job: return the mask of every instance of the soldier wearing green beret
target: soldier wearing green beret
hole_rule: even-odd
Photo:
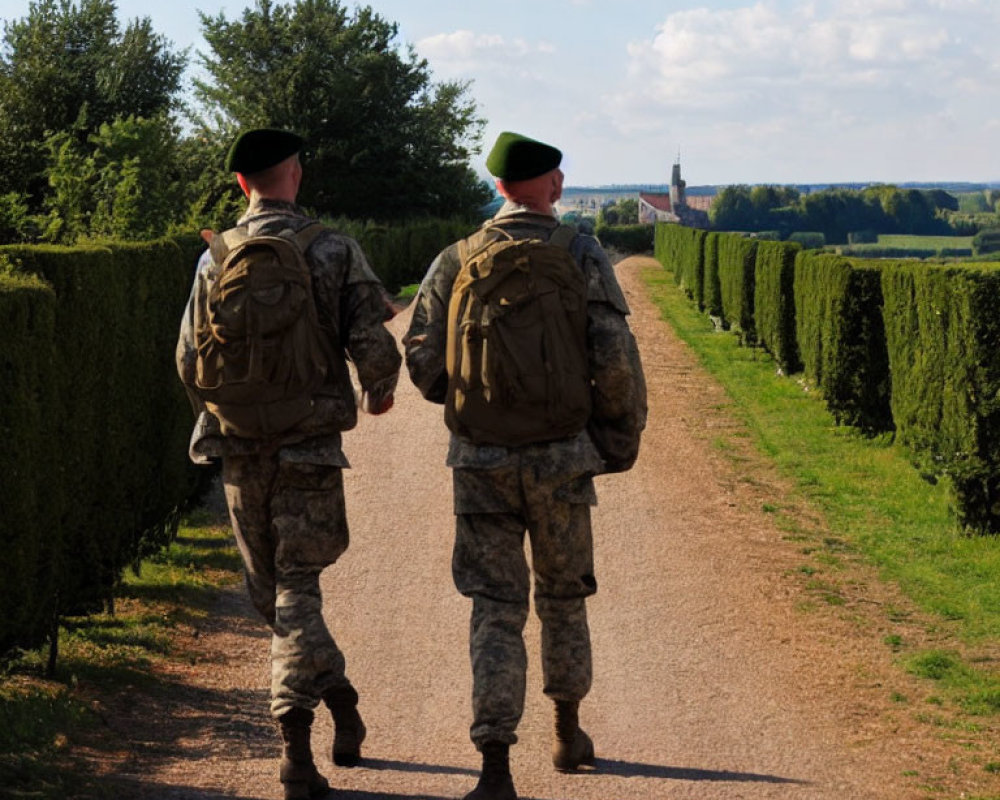
[[[303,800],[325,794],[329,785],[314,765],[309,738],[314,709],[322,699],[334,718],[333,762],[343,767],[358,764],[365,728],[357,709],[358,695],[345,673],[345,659],[323,619],[319,574],[349,546],[341,470],[349,465],[341,448],[341,432],[354,426],[358,415],[355,393],[346,363],[348,356],[356,367],[363,409],[375,415],[390,410],[401,361],[394,339],[383,325],[388,315],[384,291],[356,241],[319,225],[295,202],[302,176],[299,154],[304,140],[290,131],[255,128],[238,136],[225,159],[250,202],[234,230],[223,234],[202,233],[210,245],[200,261],[177,345],[177,368],[198,413],[189,451],[196,464],[221,458],[225,494],[251,600],[271,629],[272,685],[270,711],[279,724],[284,745],[280,773],[286,800]],[[209,318],[211,293],[230,250],[224,244],[235,236],[234,242],[262,236],[284,236],[300,242],[311,290],[323,359],[320,385],[309,395],[306,415],[289,429],[262,436],[245,434],[221,412],[213,414],[199,390],[198,320]]]
[[[431,264],[416,298],[412,322],[403,341],[409,376],[427,400],[445,404],[445,418],[452,432],[447,461],[453,472],[456,533],[451,571],[458,590],[472,599],[470,648],[473,676],[473,720],[470,736],[484,759],[479,782],[465,800],[517,800],[508,760],[524,705],[526,658],[523,636],[532,588],[542,631],[543,692],[554,701],[555,723],[552,758],[555,769],[567,772],[594,761],[594,745],[579,724],[579,705],[591,686],[591,653],[585,598],[597,592],[589,509],[596,501],[593,477],[631,468],[646,419],[646,389],[636,344],[627,324],[628,308],[608,259],[596,239],[561,227],[553,209],[562,192],[561,152],[553,146],[510,131],[500,134],[486,162],[506,203],[478,233],[443,250]],[[480,327],[455,325],[459,297],[471,271],[486,272],[481,254],[507,241],[559,242],[569,250],[571,268],[579,271],[586,310],[582,343],[588,410],[572,419],[553,419],[550,432],[504,443],[503,425],[521,430],[516,396],[498,413],[506,420],[491,434],[471,432],[456,422],[473,395],[460,394],[467,378],[457,366],[456,351],[468,346],[497,350],[496,319]],[[501,315],[521,302],[502,298],[483,315]],[[531,275],[537,266],[527,250],[518,264]],[[522,547],[526,531],[532,547],[532,569],[528,568]],[[551,352],[574,352],[553,344],[547,333],[539,338]],[[490,399],[482,414],[489,417]]]

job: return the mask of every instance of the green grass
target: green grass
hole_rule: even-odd
[[[781,528],[796,533],[787,537],[797,542],[817,527],[823,531],[807,550],[813,561],[803,572],[813,599],[802,607],[840,604],[843,598],[837,575],[845,558],[859,558],[876,566],[882,578],[894,582],[931,621],[935,638],[950,640],[971,659],[976,651],[993,651],[1000,638],[1000,537],[966,536],[956,526],[948,482],[928,483],[911,465],[909,454],[887,437],[871,439],[835,424],[817,393],[806,391],[796,379],[776,375],[773,361],[762,351],[740,347],[735,336],[715,332],[710,319],[698,312],[677,287],[669,271],[651,269],[644,275],[665,318],[732,398],[729,411],[745,423],[758,450],[770,460],[793,486],[793,496],[765,499],[776,517],[791,517]],[[997,663],[988,659],[971,662],[959,660],[963,667],[936,679],[953,703],[971,713],[1000,713]],[[886,609],[890,623],[895,610]]]
[[[955,248],[971,248],[973,236],[923,236],[896,234],[878,234],[878,245],[895,248],[932,249]]]
[[[399,302],[407,303],[415,297],[420,288],[420,284],[410,284],[401,287],[395,297],[396,301]]]
[[[186,657],[178,648],[175,638],[180,626],[203,619],[220,588],[239,580],[240,560],[227,528],[219,527],[203,512],[186,518],[175,542],[161,554],[143,563],[137,574],[129,574],[116,600],[116,613],[64,620],[60,635],[56,676],[44,677],[47,649],[23,652],[8,660],[0,673],[0,797],[26,797],[53,800],[69,796],[99,799],[114,797],[113,791],[92,776],[73,754],[80,741],[99,748],[102,723],[89,698],[104,692],[113,693],[124,685],[154,690],[161,682],[155,668],[161,662]]]

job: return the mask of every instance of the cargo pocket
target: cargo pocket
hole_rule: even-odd
[[[281,462],[272,497],[272,524],[276,545],[275,563],[279,573],[304,569],[318,570],[334,562],[347,548],[349,539],[343,488],[342,470],[335,466],[285,462]]]

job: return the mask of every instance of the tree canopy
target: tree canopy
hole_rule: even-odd
[[[114,0],[80,0],[78,5],[70,0],[33,0],[26,17],[5,23],[0,63],[0,192],[26,194],[29,208],[38,210],[47,191],[47,136],[60,132],[70,132],[80,143],[112,120],[129,116],[145,118],[176,108],[187,54],[173,52],[168,41],[153,31],[149,18],[131,20],[123,30],[117,21]]]
[[[206,128],[228,139],[238,129],[263,125],[293,129],[307,140],[305,176],[300,201],[324,213],[386,220],[423,215],[448,216],[475,209],[492,196],[468,166],[469,157],[479,146],[482,124],[465,82],[432,83],[428,63],[397,42],[398,28],[366,6],[349,11],[337,0],[298,0],[288,5],[256,0],[254,7],[245,9],[239,21],[201,14],[203,33],[211,51],[199,60],[211,79],[194,81]]]
[[[878,185],[858,190],[839,188],[831,188],[802,195],[792,187],[734,185],[726,187],[719,193],[710,210],[710,218],[715,229],[752,232],[775,231],[784,238],[794,231],[822,232],[827,242],[846,243],[852,235],[862,232],[917,234],[948,234],[951,230],[946,216],[958,208],[957,199],[945,191],[905,189],[890,185]]]

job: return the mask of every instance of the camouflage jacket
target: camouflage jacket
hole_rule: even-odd
[[[332,364],[325,384],[315,399],[315,413],[276,443],[286,459],[343,466],[348,464],[340,448],[340,433],[353,427],[357,420],[357,403],[346,359],[352,362],[362,389],[376,402],[394,391],[402,361],[394,339],[385,327],[387,295],[356,241],[329,230],[318,235],[305,254],[312,272],[314,294],[320,323],[329,334],[338,363]],[[188,393],[197,416],[190,446],[190,457],[198,464],[231,453],[247,454],[257,451],[263,443],[221,434],[219,422],[205,407],[203,402],[188,387]],[[208,291],[219,272],[207,249],[200,259],[186,311],[182,319],[176,352],[177,370],[186,387],[193,385],[196,357],[194,338],[194,308],[207,302]],[[276,233],[286,229],[299,230],[314,222],[297,204],[262,198],[252,203],[237,224],[248,226],[251,235]]]
[[[586,274],[588,283],[588,320],[587,343],[592,389],[593,410],[588,428],[576,437],[546,444],[545,448],[556,457],[565,455],[581,464],[584,470],[596,474],[630,468],[646,421],[646,388],[638,350],[627,323],[628,307],[606,254],[595,238],[580,234],[572,243],[571,252]],[[452,286],[461,267],[457,242],[440,253],[432,263],[422,283],[416,299],[411,325],[403,340],[409,376],[425,398],[438,404],[445,401],[448,379],[445,366],[448,308]],[[447,463],[453,467],[490,468],[506,465],[514,448],[475,445],[452,434]],[[557,223],[553,217],[507,202],[489,224],[547,233]]]

